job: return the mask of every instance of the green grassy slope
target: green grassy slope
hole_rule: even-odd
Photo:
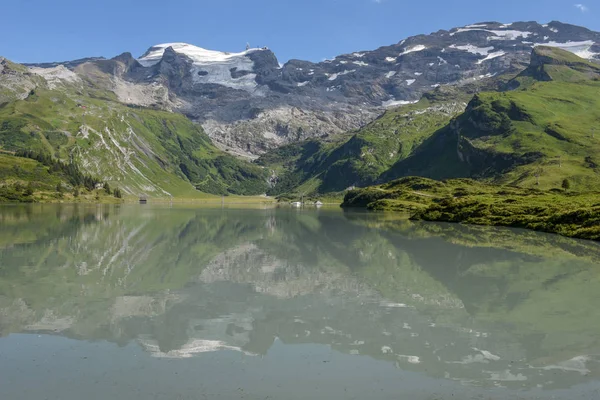
[[[43,83],[43,78],[37,76],[28,71],[26,67],[12,62],[0,56],[0,106],[11,101],[21,99],[27,96],[31,90]]]
[[[398,163],[383,175],[384,180],[409,175],[419,175],[440,179],[460,177],[484,178],[494,182],[515,184],[526,187],[538,186],[542,188],[558,187],[564,178],[571,179],[576,190],[590,190],[600,188],[597,154],[600,150],[600,137],[593,132],[600,119],[600,82],[590,81],[575,84],[564,82],[536,82],[528,90],[499,93],[483,93],[476,96],[469,105],[466,112],[426,141],[411,158]]]
[[[0,150],[10,151],[27,150],[48,153],[61,160],[78,164],[82,170],[116,186],[122,187],[125,193],[133,195],[191,197],[197,197],[203,193],[253,195],[265,193],[267,188],[265,172],[263,168],[235,158],[217,149],[200,127],[182,115],[153,109],[126,106],[118,102],[113,93],[86,82],[68,82],[52,86],[40,82],[22,99],[15,98],[0,105]],[[14,78],[10,87],[4,80],[0,80],[0,87],[7,91],[15,91]],[[21,74],[19,82],[30,82],[29,76],[23,77],[28,72],[19,70]]]
[[[8,153],[0,152],[0,202],[20,203],[43,202],[85,202],[89,201],[100,202],[120,202],[121,200],[115,197],[113,193],[108,193],[103,189],[96,190],[92,188],[88,190],[82,185],[73,185],[71,177],[63,170],[45,165],[33,159],[18,157]]]
[[[407,177],[386,184],[347,192],[342,207],[364,207],[375,210],[392,210],[409,212],[413,219],[484,225],[516,227],[561,234],[565,236],[596,240],[600,240],[600,196],[599,192],[581,193],[563,191],[556,189],[549,191],[483,183],[467,179],[456,179],[441,182],[425,178]]]
[[[280,192],[327,192],[343,190],[350,186],[362,186],[389,181],[406,176],[423,176],[435,179],[472,178],[489,182],[547,189],[559,187],[563,179],[569,179],[574,190],[600,190],[599,164],[600,135],[593,130],[600,127],[600,67],[563,50],[547,47],[537,47],[533,52],[531,65],[515,78],[508,80],[503,76],[499,87],[517,89],[503,92],[482,92],[472,96],[466,93],[472,88],[442,88],[425,96],[419,103],[388,111],[375,121],[356,132],[351,138],[342,142],[316,148],[306,156],[307,145],[300,150],[303,156],[293,159],[287,166],[290,171],[277,186]],[[269,166],[270,155],[260,160]]]
[[[520,89],[501,93],[480,93],[473,98],[465,112],[432,136],[408,159],[400,161],[382,176],[383,181],[403,176],[418,175],[439,179],[466,177],[486,179],[492,182],[512,184],[527,187],[551,188],[560,186],[563,179],[569,178],[576,190],[595,190],[600,188],[597,154],[600,150],[600,137],[593,132],[600,122],[600,94],[599,67],[560,49],[537,48],[534,53],[532,66],[515,80],[523,83],[523,77],[532,78],[531,69],[549,71],[543,79],[539,76]]]
[[[435,92],[423,98],[419,103],[389,110],[374,121],[356,132],[349,138],[340,138],[335,142],[324,144],[309,142],[302,145],[292,145],[279,149],[260,158],[259,163],[270,167],[282,160],[287,160],[284,164],[288,172],[283,174],[274,190],[275,194],[294,192],[303,192],[309,194],[315,192],[325,193],[342,191],[351,186],[373,184],[386,171],[396,163],[407,158],[432,134],[446,125],[452,117],[463,111],[469,96],[454,88],[440,88]]]

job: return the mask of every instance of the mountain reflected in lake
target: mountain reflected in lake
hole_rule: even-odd
[[[6,350],[24,344],[31,333],[49,342],[43,348],[56,346],[53,338],[62,337],[84,345],[117,346],[124,358],[133,344],[152,362],[180,363],[198,359],[213,366],[235,353],[257,370],[271,365],[283,371],[292,362],[301,382],[306,359],[319,359],[320,379],[333,381],[355,362],[367,368],[381,368],[388,374],[408,373],[425,380],[417,398],[450,398],[450,393],[468,397],[512,398],[516,390],[522,398],[544,398],[559,395],[592,398],[598,394],[600,375],[600,249],[597,244],[527,231],[411,222],[386,214],[348,213],[332,210],[184,208],[186,207],[42,206],[0,207],[0,376],[11,369]],[[382,374],[376,390],[395,392],[398,383]],[[9,399],[22,389],[16,377],[0,389]],[[251,383],[245,397],[240,393],[226,394],[225,386],[209,388],[227,398],[253,398]],[[283,398],[306,398],[315,394],[290,387]],[[353,398],[331,386],[325,398]],[[438,382],[448,388],[436,393],[427,382]],[[277,356],[282,347],[291,352],[284,361]],[[232,368],[231,381],[247,376]],[[35,368],[15,355],[21,369]],[[348,390],[362,391],[351,381],[344,384]],[[255,389],[269,394],[269,383]],[[333,362],[339,356],[355,361]]]

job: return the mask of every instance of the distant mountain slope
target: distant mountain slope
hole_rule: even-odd
[[[402,160],[381,176],[381,181],[414,174],[441,179],[457,177],[472,177],[490,179],[496,182],[532,186],[538,183],[542,187],[559,187],[564,177],[572,180],[576,188],[582,190],[597,189],[600,185],[597,155],[600,151],[600,137],[594,131],[600,120],[600,68],[561,50],[540,47],[534,50],[531,69],[546,72],[541,81],[533,82],[525,89],[498,93],[480,93],[473,98],[464,113],[456,118],[445,128],[437,132],[408,159]]]
[[[275,195],[291,189],[303,192],[334,192],[341,191],[351,186],[369,184],[377,181],[378,177],[398,162],[411,156],[420,145],[435,132],[443,127],[455,116],[463,111],[469,99],[469,95],[455,90],[439,89],[434,93],[425,97],[418,103],[389,110],[380,117],[344,140],[324,145],[315,146],[314,142],[309,142],[301,146],[291,145],[268,153],[256,161],[277,171],[278,161],[285,160],[282,176],[277,179],[278,183],[272,191]],[[303,152],[300,157],[289,157],[292,149]],[[290,185],[290,181],[300,185],[298,189]]]
[[[284,176],[299,176],[297,187],[286,191],[310,192],[314,190],[321,192],[338,191],[354,185],[363,186],[411,175],[440,179],[466,177],[483,179],[496,182],[548,188],[559,188],[564,177],[572,180],[575,189],[586,190],[600,188],[599,169],[600,136],[593,132],[600,120],[600,67],[561,49],[540,46],[533,50],[532,63],[525,71],[504,85],[520,89],[506,92],[482,92],[475,95],[469,102],[464,113],[460,113],[469,96],[461,91],[445,93],[441,90],[425,96],[419,103],[389,111],[380,118],[359,131],[348,140],[317,152],[321,156],[298,160]],[[262,156],[259,162],[273,166],[272,156]]]
[[[600,34],[581,27],[555,22],[541,25],[535,22],[517,22],[510,24],[485,22],[467,26],[411,37],[394,44],[367,51],[357,51],[317,63],[293,59],[281,66],[274,53],[265,47],[232,53],[208,50],[185,43],[169,43],[153,46],[136,61],[128,52],[112,60],[93,59],[62,63],[39,64],[38,67],[66,66],[84,80],[101,80],[123,103],[155,106],[179,111],[200,122],[216,144],[240,154],[254,157],[279,146],[356,129],[370,122],[388,107],[416,100],[439,85],[455,85],[472,84],[508,73],[517,74],[529,64],[532,47],[543,45],[566,49],[586,59],[600,59]]]
[[[96,87],[62,66],[43,71],[43,76],[30,73],[11,63],[13,70],[22,72],[19,80],[13,72],[11,90],[13,100],[0,105],[0,149],[12,151],[31,150],[50,154],[58,159],[77,164],[84,171],[123,189],[126,194],[154,196],[196,196],[198,191],[216,194],[260,194],[266,191],[266,175],[262,168],[237,159],[217,149],[201,128],[180,114],[138,107],[128,107],[117,101],[113,92],[104,89],[100,81]]]
[[[338,191],[354,185],[366,185],[410,174],[440,178],[462,176],[526,184],[555,185],[560,178],[571,175],[577,188],[593,187],[597,164],[594,134],[583,132],[596,123],[597,98],[596,65],[600,51],[600,34],[580,27],[554,22],[543,25],[533,22],[506,24],[488,22],[412,37],[391,46],[343,55],[319,63],[291,60],[282,66],[269,48],[249,49],[236,53],[215,52],[184,43],[170,43],[154,46],[138,59],[126,52],[112,59],[97,58],[24,66],[0,59],[0,148],[7,150],[33,149],[48,152],[60,160],[76,162],[84,171],[123,188],[126,194],[193,196],[198,191],[216,194],[304,193]],[[257,165],[234,158],[239,155],[254,158],[264,154]],[[475,92],[518,89],[504,94],[480,93],[469,103]]]

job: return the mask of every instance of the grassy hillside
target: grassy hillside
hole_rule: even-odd
[[[600,190],[599,160],[600,148],[600,134],[594,130],[600,127],[600,67],[563,50],[538,46],[533,53],[531,66],[518,76],[501,85],[515,90],[500,92],[482,92],[470,97],[464,88],[445,88],[425,96],[419,103],[390,110],[343,142],[316,149],[309,157],[300,157],[291,163],[291,172],[284,176],[285,185],[278,185],[281,191],[293,191],[293,184],[305,191],[339,191],[351,186],[362,186],[389,181],[406,176],[422,176],[435,179],[472,178],[492,183],[517,185],[522,187],[548,189],[559,187],[563,179],[570,179],[573,189],[579,191]],[[264,161],[268,164],[268,157],[262,157]]]
[[[597,154],[600,150],[600,137],[593,131],[600,119],[600,81],[587,81],[575,84],[566,82],[536,82],[526,90],[501,93],[481,93],[470,102],[467,111],[431,137],[408,159],[398,163],[381,176],[384,180],[409,175],[419,175],[440,179],[462,177],[482,178],[497,183],[507,183],[527,187],[551,188],[558,186],[564,178],[571,179],[576,190],[594,190],[600,188]]]
[[[364,207],[374,210],[392,210],[410,213],[413,219],[422,220],[524,228],[560,234],[565,236],[589,239],[600,240],[600,192],[578,193],[559,188],[548,191],[510,186],[488,184],[466,179],[455,179],[441,182],[425,178],[407,177],[383,185],[350,191],[345,197],[343,207]]]
[[[524,83],[517,91],[478,93],[470,102],[465,112],[451,121],[448,125],[434,134],[407,159],[399,162],[381,176],[383,182],[403,176],[418,175],[438,179],[465,177],[483,179],[489,182],[547,189],[559,187],[563,179],[568,178],[572,183],[573,189],[583,191],[600,189],[600,184],[597,155],[600,150],[600,137],[593,132],[600,120],[600,83],[596,71],[600,72],[600,68],[568,52],[557,49],[541,47],[534,50],[532,65],[514,81]]]
[[[202,193],[252,195],[266,193],[266,174],[263,168],[235,158],[217,149],[200,127],[182,115],[148,108],[130,107],[118,102],[113,93],[94,86],[92,82],[65,81],[60,84],[48,84],[39,76],[34,76],[21,66],[11,63],[11,81],[4,76],[0,81],[0,88],[16,95],[0,105],[0,150],[10,151],[31,150],[50,154],[65,162],[73,162],[86,172],[123,189],[125,193],[134,195],[196,197]],[[35,86],[22,96],[17,88]]]
[[[120,188],[115,187],[109,188],[109,192],[103,189],[96,190],[94,187],[96,180],[92,178],[89,187],[75,183],[73,173],[69,170],[69,166],[62,164],[46,165],[36,160],[15,156],[11,154],[0,152],[0,202],[22,203],[45,202],[110,202],[114,203],[122,201],[116,194]],[[81,180],[81,174],[75,180]]]
[[[24,66],[14,63],[0,56],[0,106],[5,103],[27,97],[31,90],[43,83],[43,78],[34,75]]]
[[[419,103],[389,110],[383,114],[376,120],[354,133],[349,137],[342,137],[333,142],[324,144],[313,141],[284,147],[261,157],[258,162],[271,168],[275,165],[284,167],[273,193],[277,195],[284,193],[322,193],[342,191],[351,186],[372,184],[386,171],[396,163],[409,157],[428,138],[435,132],[446,125],[452,117],[464,110],[469,96],[454,88],[440,88],[435,92],[424,97]]]

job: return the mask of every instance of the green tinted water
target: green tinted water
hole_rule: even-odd
[[[341,212],[337,210],[167,208],[148,206],[69,206],[47,205],[26,207],[0,206],[0,400],[63,399],[490,399],[597,399],[600,395],[600,248],[597,244],[526,231],[407,222],[390,215]]]

